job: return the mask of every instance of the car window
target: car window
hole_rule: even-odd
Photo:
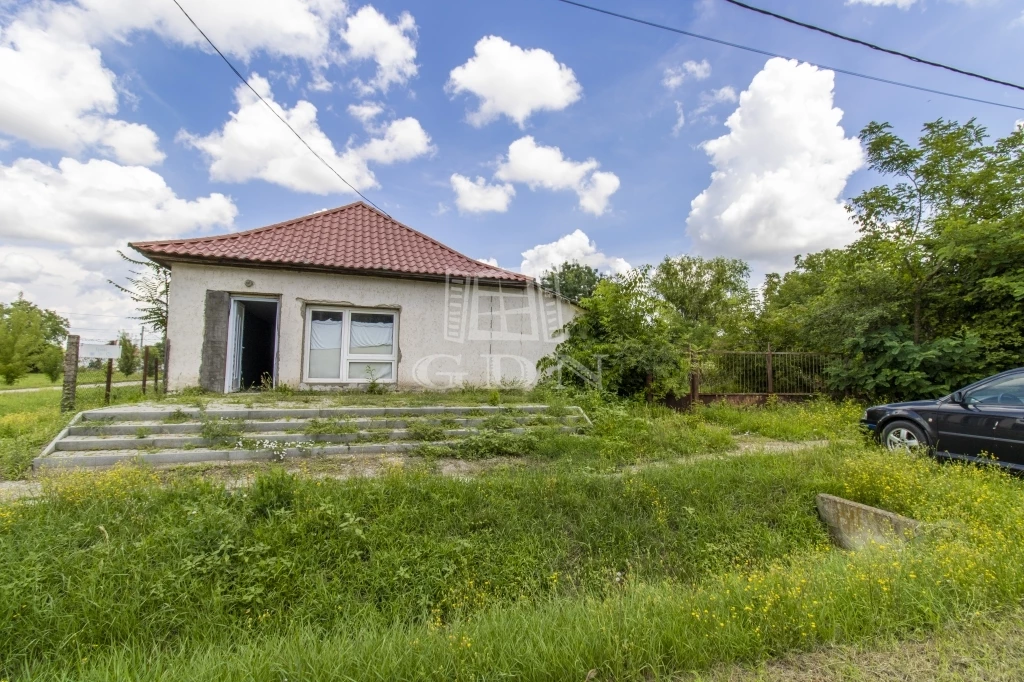
[[[994,381],[969,393],[966,401],[970,404],[1020,406],[1024,406],[1024,374],[1019,374]]]

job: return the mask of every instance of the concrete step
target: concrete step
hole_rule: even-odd
[[[129,436],[143,438],[151,434],[199,434],[203,429],[204,421],[191,421],[179,423],[170,423],[158,421],[127,421],[97,420],[88,424],[71,426],[68,431],[68,436]],[[443,426],[447,424],[468,428],[477,428],[485,425],[492,417],[471,417],[440,419],[430,417],[384,418],[352,418],[339,423],[354,430],[379,429],[403,429],[414,423],[420,423],[432,426]],[[297,419],[282,421],[239,421],[238,425],[242,433],[283,432],[300,433],[317,426],[313,419]],[[525,416],[507,416],[518,424],[534,426],[555,423],[559,421],[570,423],[582,422],[585,418],[580,414],[575,413],[559,417],[548,417],[541,413]]]
[[[101,409],[79,413],[33,462],[34,468],[110,466],[122,461],[138,461],[161,465],[196,462],[267,461],[289,457],[344,456],[406,452],[427,445],[450,445],[483,432],[521,434],[540,428],[575,434],[591,424],[581,407],[551,410],[545,405],[518,406],[457,406],[322,408],[233,408],[177,410],[162,406]]]
[[[56,444],[56,451],[142,450],[151,448],[164,449],[188,447],[201,447],[206,448],[231,445],[241,442],[254,441],[280,443],[348,443],[422,440],[415,431],[397,429],[376,431],[358,431],[350,433],[327,434],[279,433],[240,434],[236,436],[210,439],[184,435],[177,436],[173,435],[137,438],[78,436],[67,436]],[[483,429],[444,429],[441,435],[447,438],[459,438],[481,433]],[[503,432],[520,434],[528,431],[528,427],[497,429]]]
[[[548,412],[550,408],[544,405],[489,406],[430,406],[408,407],[342,407],[320,408],[239,408],[221,407],[202,410],[193,407],[177,408],[168,406],[152,407],[143,409],[119,407],[85,411],[81,413],[81,420],[114,422],[123,421],[165,421],[169,418],[181,417],[190,421],[201,421],[205,419],[237,419],[251,421],[291,419],[378,417],[413,417],[450,414],[457,416],[489,416],[502,413],[513,414],[534,414]],[[565,409],[583,412],[578,407]]]

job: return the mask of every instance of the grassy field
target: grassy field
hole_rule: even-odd
[[[0,392],[7,390],[30,388],[60,387],[64,377],[58,377],[57,381],[51,382],[45,374],[33,373],[23,377],[11,385],[0,382]],[[80,369],[78,376],[79,385],[98,383],[106,383],[106,370],[94,370]],[[112,376],[112,382],[141,381],[141,372],[130,375],[125,375],[115,370]]]
[[[586,408],[595,425],[584,437],[542,434],[516,457],[521,466],[498,466],[465,478],[438,475],[430,458],[407,458],[381,475],[340,480],[266,466],[250,486],[226,486],[198,470],[180,469],[173,476],[133,467],[44,478],[42,498],[0,507],[0,679],[89,680],[307,680],[494,679],[565,680],[802,679],[793,672],[813,664],[819,671],[905,640],[941,643],[957,622],[984,623],[1024,599],[1024,492],[1019,481],[999,472],[883,452],[857,436],[858,406],[822,402],[743,409],[714,406],[686,414],[585,395],[571,398]],[[878,546],[858,554],[834,550],[814,511],[814,495],[828,491],[931,523],[923,537],[909,545]],[[444,397],[466,403],[560,400],[548,393],[468,392]],[[51,431],[61,422],[45,401],[15,406],[0,396],[0,425],[11,415],[49,414]],[[806,444],[786,452],[736,447],[765,437]],[[347,394],[329,400],[360,402],[367,397]],[[422,400],[421,396],[390,396],[384,400]],[[287,400],[325,400],[300,394]]]
[[[684,676],[679,682],[866,682],[902,682],[921,680],[932,682],[1016,682],[1024,678],[1024,610],[1016,609],[1009,612],[981,615],[953,624],[947,624],[934,633],[916,633],[904,639],[869,640],[856,645],[827,646],[813,652],[792,654],[754,666],[722,666],[707,672]]]

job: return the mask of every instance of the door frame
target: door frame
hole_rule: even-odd
[[[278,376],[278,353],[280,329],[281,307],[280,296],[231,295],[229,299],[229,313],[227,339],[226,366],[224,392],[228,393],[240,391],[234,387],[235,370],[237,366],[240,375],[241,357],[240,353],[243,329],[238,323],[238,304],[248,301],[255,302],[275,303],[275,316],[273,338],[273,363],[272,384],[276,388]]]

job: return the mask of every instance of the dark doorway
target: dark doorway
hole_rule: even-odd
[[[246,390],[259,387],[264,384],[273,385],[275,378],[275,365],[278,307],[277,301],[268,301],[234,299],[235,341],[235,355],[231,389],[236,390]]]

